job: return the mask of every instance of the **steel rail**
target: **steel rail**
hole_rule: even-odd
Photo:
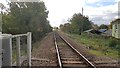
[[[57,43],[55,35],[55,32],[54,35],[54,39],[55,47],[57,52],[57,56],[59,65],[60,68],[62,68],[62,64],[60,55]]]
[[[86,64],[87,64],[92,68],[96,68],[96,66],[92,63],[85,57],[76,49],[66,40],[61,36],[58,34],[63,41],[67,44],[77,53],[79,54],[77,55],[80,55],[84,60]]]

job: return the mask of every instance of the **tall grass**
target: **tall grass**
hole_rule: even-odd
[[[91,51],[89,52],[98,56],[108,56],[112,58],[118,58],[119,57],[120,49],[120,40],[112,37],[108,37],[99,35],[92,34],[82,33],[82,35],[72,34],[68,34],[67,32],[67,35],[75,40],[76,42],[84,44],[86,47],[87,48]]]

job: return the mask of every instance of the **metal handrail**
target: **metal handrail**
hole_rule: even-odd
[[[20,34],[18,35],[12,35],[12,38],[20,37],[29,35],[27,34]]]
[[[26,33],[28,34],[22,34],[16,35],[12,35],[12,38],[16,38],[17,51],[17,63],[16,61],[17,65],[17,66],[21,66],[21,62],[20,59],[21,61],[20,48],[20,37],[25,36],[27,36],[27,48],[28,56],[27,55],[28,59],[29,64],[28,62],[29,66],[31,66],[31,39],[32,41],[31,36],[31,32]]]
[[[29,63],[28,63],[30,67],[31,65],[31,50],[32,38],[31,40],[32,36],[31,38],[32,33],[30,32],[28,32],[25,34],[14,35],[8,34],[2,34],[2,38],[4,39],[8,38],[9,40],[9,46],[8,44],[9,48],[8,46],[9,51],[6,51],[10,53],[9,54],[11,55],[7,56],[9,55],[2,57],[5,58],[6,61],[8,59],[9,61],[8,60],[9,64],[6,65],[8,66],[13,66],[12,61],[12,38],[15,38],[16,39],[17,53],[16,66],[21,66],[21,58],[20,49],[21,51],[20,46],[20,37],[25,36],[27,36],[27,59]],[[5,61],[4,66],[6,63]],[[3,54],[6,55],[6,53]],[[8,58],[6,57],[10,57]],[[5,50],[4,49],[4,51],[5,51]]]

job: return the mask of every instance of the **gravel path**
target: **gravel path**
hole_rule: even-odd
[[[54,45],[53,34],[53,33],[51,33],[47,35],[40,43],[38,48],[32,52],[32,66],[57,66],[56,61],[57,63],[56,58],[57,60],[55,47]]]

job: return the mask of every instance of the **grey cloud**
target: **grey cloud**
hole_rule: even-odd
[[[93,17],[89,19],[94,22],[94,23],[99,25],[102,24],[108,24],[113,20],[114,20],[117,15],[118,17],[118,13],[116,12],[114,13],[106,13],[105,15],[95,16],[91,16]],[[104,17],[107,16],[107,18]]]
[[[120,0],[118,3],[118,16],[120,19]]]

